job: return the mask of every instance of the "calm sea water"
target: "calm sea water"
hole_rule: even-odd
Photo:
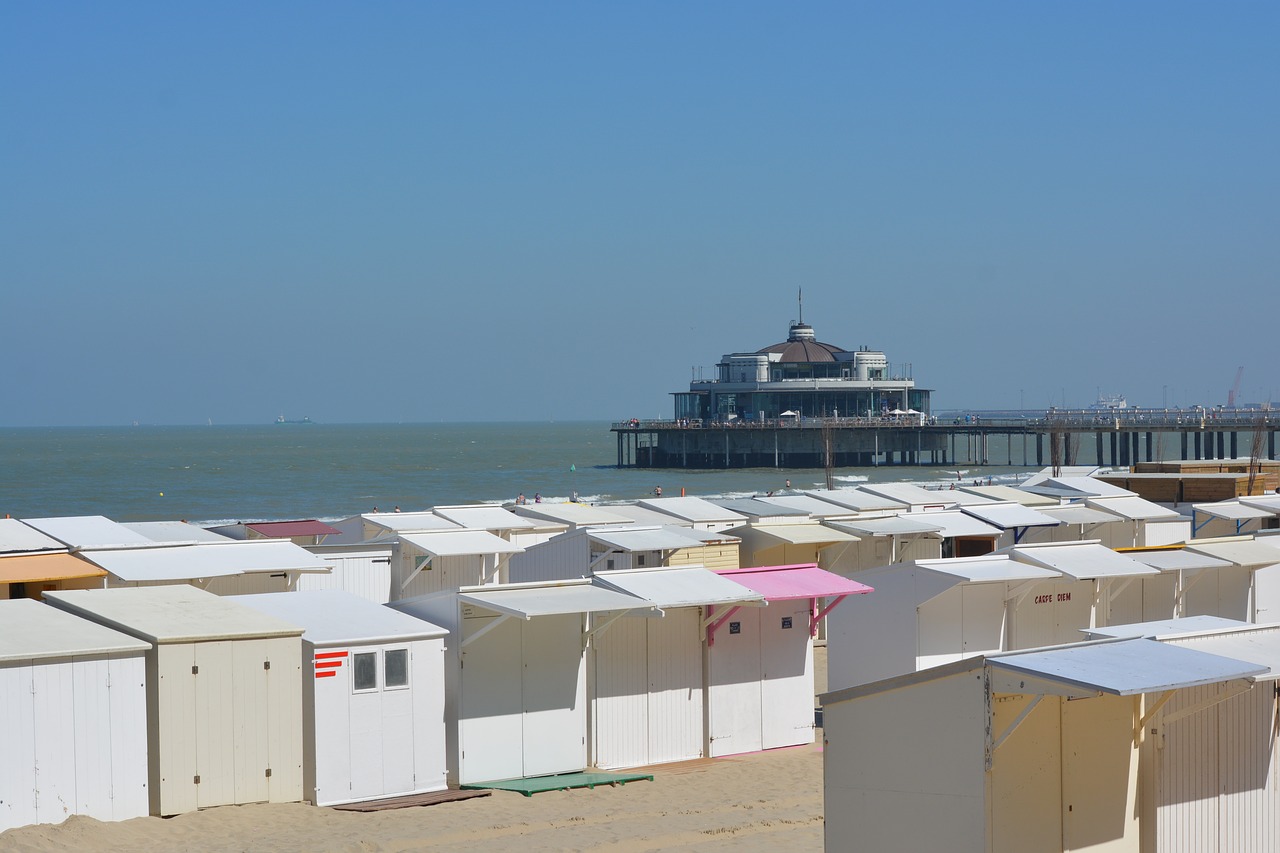
[[[782,489],[787,478],[796,489],[825,487],[824,471],[810,469],[706,471],[616,469],[616,441],[606,422],[565,423],[199,426],[0,429],[0,512],[19,518],[100,514],[119,521],[184,519],[201,523],[315,518],[335,520],[377,508],[413,511],[437,505],[508,502],[522,491],[532,501],[536,492],[549,501],[566,501],[575,491],[584,502],[605,503],[640,499],[661,485],[665,496],[685,493],[707,497],[742,497]],[[956,480],[956,469],[886,467],[838,469],[837,487],[868,481],[911,481],[942,484]],[[992,477],[995,482],[1017,482],[1030,468],[961,466],[965,480]]]

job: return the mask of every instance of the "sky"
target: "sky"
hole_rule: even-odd
[[[933,393],[934,410],[1084,406],[1109,393],[1146,407],[1224,403],[1241,367],[1239,402],[1280,402],[1276,364],[1280,247],[1280,5],[1259,2],[965,3],[225,2],[217,4],[4,2],[0,15],[0,426],[227,423],[267,423],[280,414],[323,422],[552,421],[671,417],[671,396],[726,355],[779,343],[800,313],[824,343],[881,350]]]

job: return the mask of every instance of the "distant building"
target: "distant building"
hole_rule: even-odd
[[[862,347],[852,352],[817,340],[813,328],[802,321],[791,324],[787,340],[752,352],[726,354],[716,366],[717,374],[715,380],[693,380],[688,392],[674,392],[676,420],[769,420],[783,418],[875,417],[892,412],[930,413],[930,390],[916,388],[909,365],[891,366],[884,353]]]

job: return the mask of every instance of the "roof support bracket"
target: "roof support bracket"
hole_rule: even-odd
[[[1010,724],[1006,730],[997,738],[993,741],[987,755],[986,765],[990,771],[994,754],[1013,733],[1025,720],[1040,702],[1044,698],[1043,694],[1035,696]]]
[[[1146,725],[1151,719],[1175,694],[1175,690],[1167,690],[1160,697],[1143,716],[1136,725],[1134,740],[1135,746],[1141,742],[1143,733]]]
[[[845,599],[848,595],[840,595],[835,597],[824,607],[819,611],[816,606],[816,599],[811,599],[811,616],[809,628],[811,637],[816,637],[819,624],[822,619]]]
[[[490,623],[464,639],[460,644],[460,648],[464,648],[512,618],[512,614],[501,614]]]
[[[1164,717],[1162,721],[1162,725],[1168,725],[1195,714],[1235,697],[1252,689],[1254,685],[1253,681],[1243,679],[1235,682],[1228,682],[1221,691],[1208,699],[1180,709]]]
[[[1189,581],[1187,580],[1188,570],[1184,570],[1179,573],[1179,578],[1178,591],[1175,597],[1175,611],[1178,616],[1185,616],[1185,597],[1187,592],[1200,581],[1211,573],[1207,570],[1196,571],[1194,575]]]
[[[432,561],[432,556],[428,555],[426,557],[420,558],[415,561],[415,567],[401,583],[401,591],[404,591],[409,585],[421,572],[430,568]]]
[[[621,552],[620,552],[615,549],[611,549],[603,552],[589,563],[587,575],[594,574],[596,567],[608,557]]]
[[[596,637],[604,633],[620,619],[637,612],[634,610],[623,610],[616,613],[600,624],[583,632],[582,639],[582,648],[585,650],[592,640]]]
[[[722,615],[717,618],[713,618],[714,606],[708,605],[708,616],[702,621],[701,626],[704,630],[708,646],[714,645],[714,634],[719,627],[740,609],[741,605],[736,605],[730,608]]]

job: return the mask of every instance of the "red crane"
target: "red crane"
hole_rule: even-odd
[[[1229,391],[1226,404],[1228,408],[1235,408],[1236,398],[1239,391],[1243,375],[1244,367],[1240,366],[1238,368],[1234,383],[1232,387]]]

